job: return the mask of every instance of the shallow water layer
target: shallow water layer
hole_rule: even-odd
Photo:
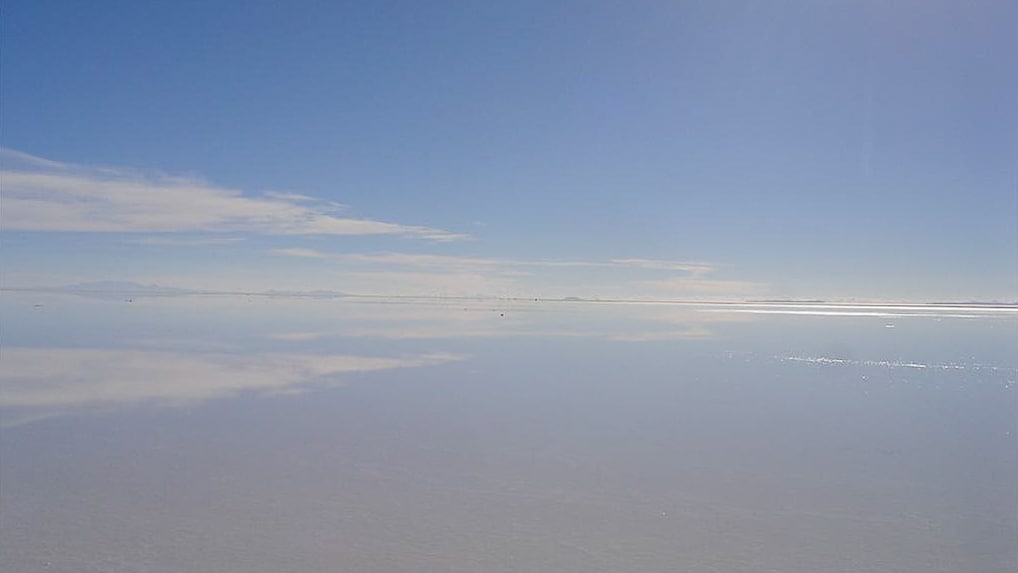
[[[654,571],[797,572],[836,571],[1009,572],[1018,568],[1018,321],[1012,313],[965,309],[804,309],[583,302],[377,299],[236,296],[88,297],[38,293],[4,293],[0,380],[0,569],[7,571]]]

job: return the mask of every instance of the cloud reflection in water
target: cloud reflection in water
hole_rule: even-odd
[[[272,353],[256,355],[184,353],[122,349],[37,348],[10,348],[3,351],[3,368],[0,372],[0,408],[17,410],[95,408],[151,403],[162,405],[181,405],[248,392],[275,393],[299,391],[316,385],[337,383],[337,376],[348,373],[431,366],[461,360],[463,356],[443,353],[396,357]]]

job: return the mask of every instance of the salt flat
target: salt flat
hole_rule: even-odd
[[[1018,529],[1018,355],[1013,350],[1018,321],[1006,316],[950,317],[935,313],[888,316],[759,314],[670,305],[598,305],[567,302],[351,300],[228,296],[95,299],[46,292],[4,296],[5,342],[0,369],[2,444],[0,460],[0,569],[14,571],[673,571],[1013,571],[1018,562],[1014,539]]]

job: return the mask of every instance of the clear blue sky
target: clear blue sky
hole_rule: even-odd
[[[584,2],[69,2],[2,0],[0,142],[3,146],[2,269],[4,287],[120,279],[198,288],[323,289],[390,293],[707,298],[1018,299],[1018,4],[1012,1]]]

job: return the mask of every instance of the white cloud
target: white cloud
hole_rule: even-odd
[[[646,259],[588,260],[508,259],[398,252],[344,253],[295,246],[266,250],[271,255],[303,258],[316,264],[307,266],[297,287],[284,285],[276,272],[271,283],[253,279],[240,286],[208,287],[208,277],[201,278],[206,283],[192,288],[253,291],[264,290],[332,290],[350,294],[388,296],[456,296],[561,298],[572,296],[593,299],[680,300],[737,300],[760,295],[767,289],[764,284],[713,277],[714,266],[709,263]],[[162,282],[154,278],[147,278],[151,282]]]
[[[317,200],[313,197],[307,195],[295,193],[285,192],[267,191],[263,193],[266,197],[296,202],[316,202]],[[331,204],[337,209],[342,209],[346,206],[335,203]]]
[[[159,236],[147,236],[139,238],[131,239],[124,241],[129,244],[141,245],[191,247],[204,246],[227,245],[236,244],[245,240],[241,237],[223,237],[209,236],[187,237]]]
[[[477,293],[548,297],[580,296],[586,298],[616,299],[737,299],[758,295],[766,290],[764,284],[710,277],[716,267],[708,263],[648,259],[578,260],[516,259],[498,259],[389,252],[370,254],[335,254],[329,258],[351,265],[364,265],[378,269],[374,275],[387,280],[384,292],[389,293],[393,287],[428,286],[430,290],[401,289],[401,293],[425,294],[439,291],[471,295]],[[424,275],[409,269],[424,269],[431,278],[426,284],[404,280]],[[347,291],[369,293],[379,291],[359,289]],[[371,276],[366,271],[361,277]]]
[[[380,271],[346,271],[337,280],[337,284],[344,292],[385,296],[409,296],[417,295],[447,297],[462,296],[505,296],[522,291],[522,285],[512,276],[451,270],[442,272]]]
[[[505,261],[493,259],[470,257],[424,254],[390,253],[374,253],[370,254],[360,253],[334,255],[336,259],[346,262],[399,266],[426,267],[435,267],[448,269],[459,268],[469,268],[506,266],[513,264],[513,261]]]
[[[273,353],[255,355],[203,354],[116,349],[8,348],[3,350],[3,367],[0,371],[0,408],[48,408],[103,407],[151,402],[168,405],[185,404],[252,391],[273,392],[291,390],[321,382],[334,382],[337,374],[438,365],[464,359],[454,354],[429,354],[405,357],[378,357]]]
[[[665,279],[636,281],[630,286],[640,292],[646,293],[644,298],[661,298],[668,299],[672,298],[713,299],[735,299],[754,296],[758,296],[766,291],[766,285],[753,282],[732,280],[710,279],[691,277],[672,277]]]
[[[457,329],[435,326],[425,327],[395,328],[376,327],[372,328],[350,329],[342,331],[300,332],[286,332],[270,335],[270,339],[289,342],[301,342],[338,337],[356,337],[389,339],[393,340],[448,339],[458,338],[469,339],[503,337],[538,338],[587,338],[626,342],[701,339],[712,338],[715,333],[705,328],[693,327],[683,330],[678,329],[666,330],[596,330],[588,329],[556,330],[530,330],[517,328]]]
[[[347,337],[390,339],[467,339],[505,337],[548,337],[591,338],[622,341],[695,339],[712,337],[716,326],[755,320],[754,315],[707,312],[702,310],[723,307],[704,305],[678,305],[667,303],[602,304],[589,302],[535,301],[531,300],[474,300],[397,302],[393,301],[370,303],[342,300],[320,305],[320,316],[333,312],[343,320],[323,321],[316,330],[305,328],[268,332],[266,338],[287,343],[300,343],[316,340]]]
[[[301,248],[282,248],[278,249],[274,249],[270,250],[270,253],[278,255],[307,258],[326,258],[328,255],[319,251]]]
[[[75,232],[238,232],[291,235],[396,235],[442,241],[465,239],[465,235],[437,229],[365,219],[338,217],[331,213],[341,208],[339,204],[316,201],[308,196],[273,192],[254,197],[239,190],[217,186],[193,177],[143,174],[127,169],[90,167],[55,162],[2,148],[0,155],[4,167],[0,173],[3,185],[4,230]]]
[[[702,276],[711,273],[715,267],[708,263],[685,262],[651,259],[642,259],[633,258],[629,259],[614,259],[609,262],[623,266],[655,270],[679,271],[689,273],[694,276]]]
[[[581,260],[527,259],[504,259],[409,253],[383,252],[381,253],[353,253],[333,254],[319,253],[323,257],[330,257],[340,261],[357,263],[398,266],[430,267],[450,269],[455,268],[484,268],[531,267],[560,268],[623,268],[686,273],[694,277],[704,276],[714,271],[715,266],[709,263],[648,259],[615,259],[603,261]],[[304,256],[297,252],[303,249],[286,249],[295,251],[293,256]],[[276,249],[272,253],[281,254],[284,249]]]
[[[538,259],[496,259],[420,254],[389,253],[338,255],[345,260],[369,263],[420,266],[462,267],[466,266],[479,267],[536,267],[559,268],[632,268],[655,270],[677,271],[699,276],[712,272],[715,268],[707,263],[644,259],[614,259],[605,261]]]

